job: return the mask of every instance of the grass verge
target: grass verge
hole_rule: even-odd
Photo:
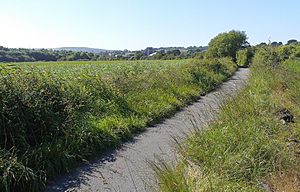
[[[178,166],[172,167],[162,162],[154,167],[160,182],[160,191],[238,191],[264,191],[268,189],[275,191],[299,191],[300,182],[299,177],[300,121],[299,123],[300,109],[300,60],[288,60],[282,63],[274,65],[278,61],[269,54],[265,54],[263,50],[258,50],[254,58],[249,83],[245,89],[234,99],[229,102],[222,108],[219,120],[209,126],[207,130],[203,131],[198,131],[178,147],[182,158]]]

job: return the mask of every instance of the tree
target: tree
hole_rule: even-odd
[[[177,50],[173,50],[172,52],[175,56],[179,56],[181,54],[180,50],[176,49]]]
[[[263,42],[257,45],[256,46],[258,47],[267,46],[267,43]]]
[[[247,40],[247,36],[245,32],[243,31],[238,31],[232,30],[232,31],[221,33],[215,37],[209,42],[208,47],[207,56],[210,57],[214,58],[227,57],[227,56],[232,57],[235,62],[236,60],[236,55],[237,51],[243,48],[248,47],[249,47],[249,43],[245,40]]]
[[[272,41],[271,46],[281,46],[282,44],[282,42],[275,42],[277,41],[273,42]]]
[[[296,39],[292,39],[287,41],[287,45],[299,43],[298,42]]]
[[[145,55],[140,51],[136,51],[138,52],[135,52],[134,58],[137,60],[143,59],[141,58]]]

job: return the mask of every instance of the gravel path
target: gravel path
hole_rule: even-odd
[[[176,153],[174,141],[174,136],[178,140],[182,140],[193,131],[196,127],[200,128],[203,127],[212,120],[216,118],[220,107],[225,101],[234,96],[241,88],[245,86],[247,78],[250,70],[242,68],[237,71],[233,77],[228,81],[222,84],[219,88],[203,97],[201,97],[198,101],[179,112],[173,117],[156,126],[147,128],[145,132],[135,137],[134,140],[126,143],[120,149],[112,151],[92,161],[81,166],[69,174],[60,176],[59,178],[48,186],[47,191],[51,192],[60,191],[92,191],[107,192],[111,191],[130,192],[154,191],[157,186],[157,182],[155,178],[149,162],[159,159],[163,159],[167,162],[176,163]]]

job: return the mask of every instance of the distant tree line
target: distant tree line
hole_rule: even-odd
[[[264,46],[268,45],[275,46],[280,46],[284,45],[282,42],[276,42],[278,41],[271,42],[271,40],[268,44],[264,42],[261,43],[256,46]],[[290,39],[290,41],[289,39],[285,45],[294,45],[300,44],[300,42],[298,40],[294,39]]]
[[[191,46],[186,48],[182,47],[162,47],[158,48],[148,47],[145,49],[136,51],[122,50],[109,50],[98,53],[64,50],[42,49],[7,48],[0,45],[0,62],[22,62],[45,61],[75,61],[116,60],[166,60],[192,58],[214,58],[230,56],[236,62],[243,60],[242,63],[248,63],[249,59],[248,56],[252,55],[249,43],[246,41],[247,37],[245,32],[232,30],[218,35],[210,41],[209,46]],[[295,39],[289,39],[285,45],[290,47],[285,47],[286,52],[290,51],[294,45],[300,45],[299,41]],[[282,46],[284,43],[275,41],[267,43],[263,42],[257,45],[257,47],[269,45],[276,47],[277,46]],[[247,49],[237,54],[238,50]],[[239,58],[236,58],[238,54]]]
[[[84,60],[96,60],[98,56],[93,53],[81,52],[77,52],[60,50],[60,51],[56,50],[46,49],[27,49],[21,48],[17,49],[13,48],[6,48],[2,46],[0,46],[0,62],[22,62],[43,61],[63,61]]]
[[[10,48],[0,46],[0,62],[22,62],[45,61],[77,61],[84,60],[82,61],[101,60],[134,60],[149,59],[160,60],[179,59],[195,57],[199,53],[206,51],[208,47],[203,47],[191,46],[186,48],[182,47],[164,47],[158,48],[148,47],[144,50],[134,51],[125,50],[121,51],[120,50],[110,51],[104,51],[100,53],[84,52],[65,50],[39,49]]]

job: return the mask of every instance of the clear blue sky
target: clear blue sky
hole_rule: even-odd
[[[292,38],[300,39],[300,0],[294,0],[0,0],[0,45],[8,47],[42,48],[51,48],[65,46],[82,46],[109,49],[128,49],[133,50],[142,49],[147,47],[174,46],[206,45],[210,39],[219,33],[233,29],[246,31],[250,43],[255,44],[268,40],[285,42]]]

